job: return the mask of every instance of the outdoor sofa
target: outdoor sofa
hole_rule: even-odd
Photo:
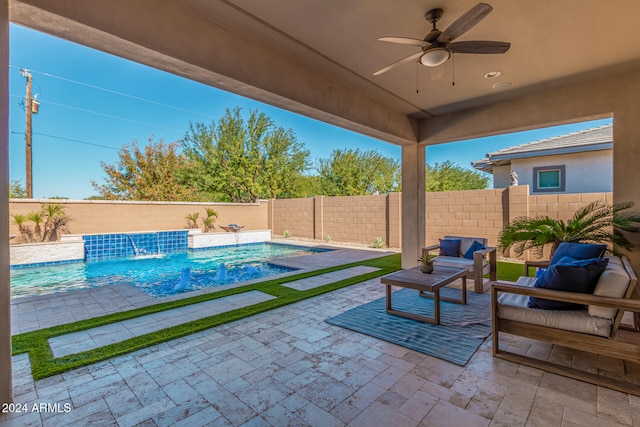
[[[536,277],[520,277],[516,283],[494,283],[491,287],[492,308],[493,356],[587,382],[640,396],[640,382],[630,382],[608,373],[606,364],[612,362],[608,357],[624,360],[625,368],[640,370],[640,333],[633,325],[622,327],[621,323],[625,311],[640,313],[640,300],[632,298],[637,279],[626,258],[608,256],[606,267],[597,280],[593,293],[587,293],[534,287]],[[500,347],[499,336],[501,332],[558,345],[606,357],[598,362],[605,364],[596,371],[588,372],[574,368],[571,361],[562,364],[515,353]],[[549,309],[531,307],[530,297],[541,298],[552,305],[560,302],[578,304],[579,309]],[[640,379],[640,372],[635,372],[633,376]]]
[[[425,256],[433,251],[439,250],[439,255],[433,259],[434,265],[462,268],[469,270],[468,277],[474,280],[474,291],[478,293],[484,293],[484,283],[483,276],[488,273],[490,282],[496,281],[496,248],[487,246],[487,238],[451,236],[445,236],[439,244],[426,247],[422,249],[422,254]]]

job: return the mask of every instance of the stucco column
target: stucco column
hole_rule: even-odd
[[[417,144],[402,146],[402,268],[405,269],[417,266],[417,258],[425,244],[426,233],[425,222],[425,147]]]
[[[12,377],[11,332],[9,270],[9,213],[8,200],[9,178],[8,135],[8,107],[9,103],[8,82],[9,56],[9,34],[8,1],[0,0],[0,110],[0,220],[0,366],[0,403],[12,403]]]

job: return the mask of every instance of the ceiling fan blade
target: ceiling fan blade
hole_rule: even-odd
[[[447,45],[447,47],[451,52],[456,53],[483,54],[501,54],[506,53],[510,47],[510,42],[482,41],[463,41],[461,42],[454,42]]]
[[[377,40],[394,43],[401,44],[413,45],[423,47],[428,46],[428,43],[423,40],[411,38],[397,37],[382,37]]]
[[[437,41],[441,43],[447,43],[452,41],[468,31],[478,23],[494,9],[490,5],[483,3],[479,3],[469,10],[455,21],[438,37]]]
[[[376,71],[373,75],[375,76],[379,75],[396,67],[405,63],[410,62],[419,58],[425,53],[421,51],[408,56],[400,60],[395,62],[380,70]]]

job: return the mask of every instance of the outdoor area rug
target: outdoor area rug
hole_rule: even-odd
[[[491,332],[491,302],[489,294],[477,294],[470,291],[467,295],[467,306],[444,301],[440,302],[441,325],[434,325],[386,313],[386,298],[379,299],[352,309],[326,320],[327,323],[345,328],[433,356],[464,367],[484,340]],[[417,290],[403,289],[393,293],[393,308],[400,310],[431,317],[433,316],[433,299],[420,297]],[[444,288],[441,291],[441,296],[459,296],[461,290]]]

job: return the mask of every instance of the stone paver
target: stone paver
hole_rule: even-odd
[[[33,382],[27,355],[14,356],[14,402],[21,405],[44,404],[45,410],[0,415],[0,426],[114,425],[119,426],[323,426],[416,426],[571,425],[640,426],[640,398],[593,386],[492,357],[490,340],[484,343],[464,368],[427,355],[327,324],[324,320],[340,312],[384,296],[384,286],[374,279],[237,321],[49,378]],[[502,343],[532,353],[545,350],[533,341],[504,337]]]
[[[261,303],[277,297],[258,291],[250,291],[174,309],[160,312],[75,333],[50,338],[49,343],[55,357],[60,357],[94,349],[113,343],[121,342],[127,339],[210,316]]]
[[[380,270],[379,268],[363,266],[354,267],[319,275],[309,278],[290,282],[283,284],[283,286],[301,291],[307,290],[343,280],[353,277]]]

